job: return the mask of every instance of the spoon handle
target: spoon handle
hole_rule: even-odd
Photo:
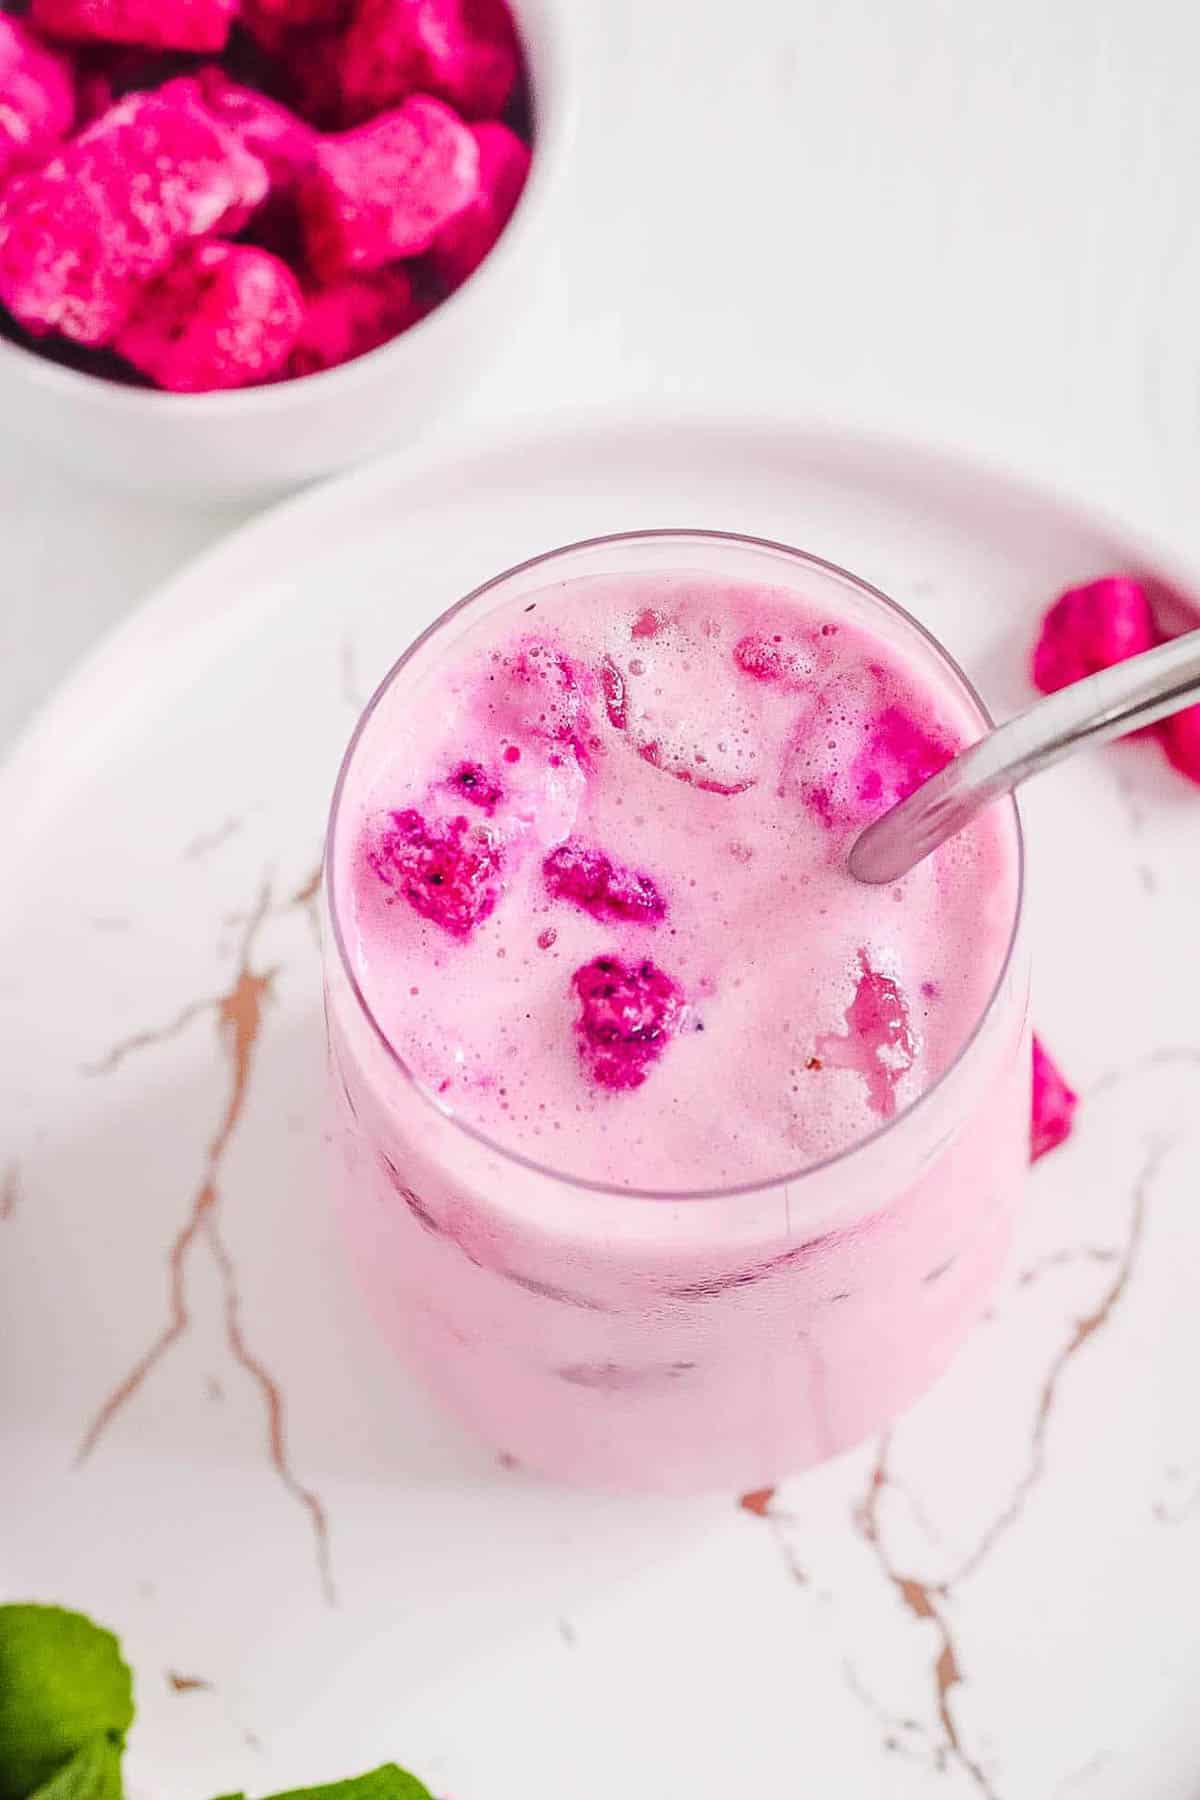
[[[859,835],[850,852],[849,865],[852,876],[865,883],[880,884],[898,879],[966,825],[987,803],[1010,792],[1029,777],[1057,764],[1086,744],[1103,742],[1164,718],[1200,700],[1200,630],[1193,630],[1165,644],[1131,658],[1050,695],[979,740]]]

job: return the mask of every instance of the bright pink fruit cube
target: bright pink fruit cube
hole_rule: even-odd
[[[550,899],[568,901],[604,923],[611,920],[655,926],[664,919],[668,908],[652,876],[612,861],[601,849],[577,839],[569,839],[546,855],[543,862],[543,881]]]
[[[367,861],[378,877],[413,909],[453,937],[466,940],[493,911],[499,896],[503,857],[502,843],[495,834],[461,816],[428,821],[414,808],[392,812],[388,826],[367,847]]]
[[[1129,577],[1113,576],[1064,592],[1045,615],[1033,657],[1032,672],[1034,684],[1044,693],[1054,692],[1154,646],[1158,635],[1143,585]]]
[[[579,1051],[586,1070],[597,1085],[619,1091],[639,1087],[676,1032],[685,1012],[684,996],[676,981],[649,960],[627,963],[615,955],[602,955],[576,970],[571,980],[579,1006],[576,1027]]]
[[[34,25],[51,36],[71,42],[135,44],[149,48],[209,52],[223,49],[239,0],[32,0],[31,15]]]
[[[365,119],[408,98],[414,92],[430,93],[446,101],[469,120],[496,117],[503,109],[518,79],[520,56],[515,29],[505,0],[357,0],[339,54],[339,78],[344,116],[349,120]]]
[[[289,363],[289,373],[295,377],[316,373],[339,365],[367,353],[400,334],[419,318],[423,310],[408,273],[396,267],[373,276],[351,277],[328,288],[317,290],[308,297],[305,319]]]
[[[530,169],[530,148],[502,123],[486,122],[472,127],[479,153],[480,191],[476,199],[445,227],[439,235],[432,252],[434,264],[449,286],[457,288],[483,261],[495,245],[516,206]]]
[[[270,379],[284,367],[298,339],[305,307],[296,278],[282,261],[257,247],[211,241],[186,247],[169,271],[144,292],[139,305],[114,341],[118,353],[163,388],[180,394],[236,388]]]
[[[62,57],[40,42],[19,20],[0,14],[0,180],[19,167],[36,163],[72,126],[75,110],[75,95],[71,67]]]
[[[428,250],[448,223],[477,197],[479,189],[479,151],[471,132],[453,112],[438,101],[419,96],[365,126],[318,142],[313,168],[301,183],[299,198],[310,265],[320,281],[331,282],[348,273],[370,271]]]
[[[94,346],[110,343],[150,281],[167,269],[183,245],[244,217],[265,198],[269,186],[266,168],[186,94],[195,84],[175,83],[183,94],[129,94],[36,173],[15,177],[0,196],[0,299],[33,334],[56,331],[79,343]]]
[[[272,191],[291,187],[312,164],[318,133],[286,107],[258,91],[232,81],[218,65],[201,68],[195,78],[203,103],[209,112],[266,166]]]
[[[1169,760],[1176,769],[1196,783],[1200,783],[1200,706],[1192,706],[1161,722],[1157,729]]]
[[[831,830],[861,827],[907,797],[949,761],[956,746],[936,721],[920,721],[899,704],[879,704],[885,691],[873,676],[866,683],[849,679],[832,684],[800,718],[784,762],[784,789],[798,792],[805,805]]]
[[[1071,1132],[1078,1099],[1036,1035],[1033,1040],[1032,1061],[1031,1160],[1036,1160],[1063,1142]]]

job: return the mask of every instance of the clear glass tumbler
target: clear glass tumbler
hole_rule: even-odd
[[[359,772],[388,758],[389,728],[416,689],[453,665],[475,621],[503,607],[518,612],[539,589],[578,576],[691,571],[716,583],[749,582],[788,588],[883,637],[933,688],[954,696],[982,731],[991,723],[979,697],[943,647],[888,597],[835,566],[780,545],[712,533],[674,532],[610,537],[556,551],[508,571],[456,604],[403,654],[368,706],[346,753],[333,801],[325,861],[325,986],[341,1212],[366,1301],[392,1345],[460,1418],[523,1466],[574,1484],[628,1491],[752,1490],[843,1450],[891,1421],[937,1378],[986,1304],[1004,1259],[1028,1164],[1030,1085],[1027,948],[1021,922],[1021,836],[1015,806],[1005,801],[1014,875],[1011,923],[992,996],[956,1060],[917,1102],[843,1153],[767,1183],[702,1191],[636,1191],[569,1177],[504,1149],[449,1112],[414,1078],[371,1015],[347,948],[339,876],[346,854],[339,837],[343,798]]]

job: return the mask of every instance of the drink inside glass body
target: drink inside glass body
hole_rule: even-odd
[[[701,534],[666,534],[580,546],[505,576],[441,621],[385,682],[347,757],[329,839],[327,988],[343,1214],[367,1299],[388,1338],[463,1420],[524,1466],[586,1486],[673,1492],[760,1487],[849,1446],[894,1417],[937,1377],[985,1303],[1002,1262],[1027,1159],[1029,1080],[1025,961],[1017,934],[1021,854],[1012,804],[996,807],[893,887],[860,887],[845,868],[855,834],[981,732],[986,718],[961,674],[908,617],[844,573],[780,548]]]

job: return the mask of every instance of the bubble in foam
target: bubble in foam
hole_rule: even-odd
[[[618,727],[644,763],[700,790],[730,796],[746,791],[758,781],[761,771],[759,721],[754,706],[739,692],[727,645],[728,625],[711,615],[695,618],[684,601],[668,612],[665,608],[645,609],[635,618],[629,635],[637,640],[637,654],[630,654],[630,643],[612,642],[602,664],[609,722]]]

